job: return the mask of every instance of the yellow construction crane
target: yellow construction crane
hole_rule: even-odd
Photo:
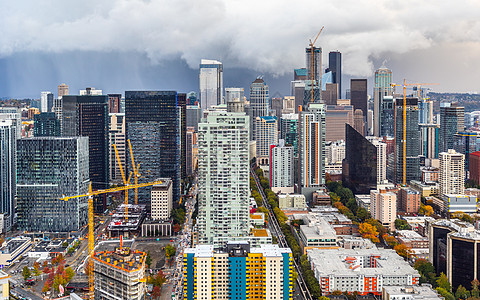
[[[127,186],[129,185],[132,174],[132,171],[130,174],[128,178],[128,180],[126,180],[125,175],[121,162],[116,145],[114,144],[113,144],[117,161],[118,162],[122,178],[125,186]],[[125,190],[125,194],[124,198],[125,204],[125,219],[128,220],[128,190]],[[136,180],[135,183],[137,183]]]
[[[313,76],[314,71],[314,67],[313,69],[314,63],[314,46],[319,36],[323,30],[324,28],[324,26],[323,25],[319,32],[315,38],[313,42],[311,41],[313,40],[309,39],[309,43],[311,50],[311,67],[310,71],[311,89],[311,102],[313,102],[313,82],[314,74]],[[321,69],[321,66],[320,67]]]
[[[138,182],[137,181],[140,176],[141,176],[138,172],[140,165],[139,163],[136,167],[134,159],[133,152],[130,140],[128,138],[128,142],[132,164],[134,179],[135,186]],[[135,203],[137,206],[138,202],[138,190],[139,189],[135,188]]]
[[[435,85],[438,83],[406,83],[406,81],[404,78],[403,83],[404,84],[399,84],[391,83],[391,86],[395,88],[395,87],[399,86],[403,87],[403,116],[402,121],[403,119],[403,135],[402,140],[403,158],[403,162],[402,160],[403,166],[403,175],[403,186],[406,186],[406,92],[407,86],[419,86],[419,87],[423,85]],[[395,110],[395,117],[396,115],[396,108]],[[395,121],[395,128],[396,126],[396,119]],[[396,132],[396,128],[395,131]]]

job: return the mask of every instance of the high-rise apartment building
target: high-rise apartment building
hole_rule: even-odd
[[[371,198],[370,211],[372,218],[379,220],[382,225],[388,228],[392,231],[395,230],[395,223],[397,208],[397,197],[395,193],[384,190],[371,190],[370,193]]]
[[[345,124],[353,125],[354,121],[354,117],[353,106],[326,105],[325,121],[326,131],[326,141],[334,142],[338,140],[345,140]]]
[[[276,193],[279,191],[293,193],[294,183],[294,153],[293,146],[286,146],[284,140],[280,139],[278,144],[271,148],[270,175],[270,183],[272,190]]]
[[[406,183],[408,183],[412,180],[420,180],[421,176],[420,167],[420,137],[418,121],[418,98],[408,97],[406,99]],[[397,98],[396,101],[397,116],[396,133],[396,162],[395,166],[396,170],[395,175],[395,183],[403,183],[403,117],[397,117],[399,116],[403,116],[403,98]]]
[[[342,181],[344,185],[352,190],[356,194],[367,194],[372,189],[376,188],[377,182],[377,148],[350,125],[346,124],[346,141],[345,160],[343,161],[342,172]]]
[[[404,187],[399,190],[398,194],[399,202],[398,200],[399,205],[398,209],[406,213],[418,213],[419,209],[420,209],[421,197],[420,192],[408,187]]]
[[[440,128],[438,124],[430,123],[432,124],[419,124],[420,138],[420,147],[421,155],[425,156],[425,158],[438,158],[439,150],[439,130]]]
[[[295,112],[295,97],[293,96],[284,96],[283,101],[283,109],[281,113],[284,114],[296,113]],[[281,116],[276,116],[279,117]]]
[[[40,98],[41,104],[40,111],[43,112],[51,112],[53,107],[54,101],[54,97],[53,93],[47,91],[45,92],[41,92],[41,100]]]
[[[325,105],[318,103],[309,103],[304,110],[300,111],[299,122],[299,171],[298,176],[300,193],[304,194],[308,201],[312,200],[313,192],[318,189],[321,185],[325,184]]]
[[[337,51],[333,51],[329,52],[329,66],[326,72],[332,72],[332,83],[338,85],[338,98],[343,98],[341,97],[342,93],[342,65],[341,52]]]
[[[60,121],[56,117],[54,112],[45,112],[34,115],[34,137],[51,136],[61,136],[60,125]]]
[[[308,47],[305,49],[306,53],[306,62],[307,76],[306,80],[311,80],[315,81],[318,86],[321,86],[322,59],[322,48],[318,47],[313,47],[313,63],[312,60],[312,47]]]
[[[140,183],[153,181],[159,178],[171,178],[173,183],[173,196],[174,202],[179,200],[180,195],[181,175],[181,167],[182,163],[181,158],[181,110],[176,91],[125,91],[125,111],[126,137],[131,141],[135,163],[140,163],[140,172],[143,176],[137,181]],[[150,198],[150,188],[145,188],[138,191],[139,202],[148,202]],[[125,160],[130,161],[128,152]],[[143,172],[148,170],[151,172]]]
[[[89,149],[88,137],[34,137],[36,138],[21,139],[17,141],[17,192],[18,214],[18,225],[21,230],[48,232],[66,232],[78,230],[87,223],[88,203],[86,197],[73,199],[66,201],[59,199],[64,195],[70,196],[88,193],[89,182]]]
[[[123,184],[123,180],[121,174],[120,166],[117,159],[114,146],[117,148],[118,154],[119,159],[123,169],[132,164],[130,162],[126,162],[126,154],[127,148],[125,134],[125,114],[119,113],[109,113],[110,121],[109,138],[109,154],[110,164],[109,162],[110,170],[110,180],[119,184]]]
[[[382,136],[381,130],[382,118],[383,101],[384,97],[389,96],[393,96],[393,87],[391,86],[392,80],[392,71],[384,66],[375,71],[374,94],[374,136]]]
[[[12,120],[13,123],[16,128],[16,135],[19,140],[22,136],[22,122],[21,115],[19,111],[16,107],[0,107],[0,121],[3,120]]]
[[[261,165],[268,165],[271,145],[276,145],[278,142],[277,117],[271,116],[263,116],[261,117],[257,117],[255,121],[256,123],[256,147],[257,161]]]
[[[294,113],[288,114],[283,114],[280,119],[280,138],[285,140],[286,145],[292,145],[294,149],[294,156],[298,158],[298,114]]]
[[[168,178],[160,178],[156,180],[162,181],[162,183],[153,186],[151,190],[151,216],[153,220],[159,220],[166,221],[170,219],[171,211],[173,206],[173,202],[172,181]]]
[[[250,110],[251,130],[250,134],[252,140],[256,140],[256,131],[255,129],[256,123],[255,121],[257,117],[268,116],[269,114],[269,87],[260,76],[250,85]]]
[[[197,220],[200,244],[212,244],[218,247],[235,238],[248,236],[249,230],[249,132],[250,124],[249,117],[243,113],[232,113],[217,111],[213,111],[199,124],[198,139],[198,181],[199,191],[198,195],[199,207],[199,212]]]
[[[447,152],[448,149],[454,149],[454,136],[456,133],[464,130],[464,107],[458,106],[458,103],[441,103],[440,106],[440,152]]]
[[[121,111],[121,101],[122,95],[120,94],[108,94],[109,106],[109,113],[120,113]]]
[[[203,110],[215,105],[222,104],[223,98],[223,65],[220,61],[212,60],[202,59],[200,64],[199,79],[200,105]]]
[[[214,247],[209,245],[200,245],[195,248],[187,248],[184,254],[183,266],[185,275],[183,295],[185,299],[189,300],[200,299],[198,300],[217,299],[227,300],[232,299],[269,299],[286,300],[293,299],[294,282],[293,277],[293,258],[290,248],[280,248],[276,245],[263,245],[257,248],[250,248],[249,243],[228,243],[226,248],[222,251],[214,251]]]
[[[439,195],[448,194],[458,194],[463,195],[465,190],[464,184],[465,176],[465,157],[463,154],[459,153],[452,149],[449,149],[448,152],[441,152],[439,155],[440,163],[439,186]]]
[[[108,103],[108,96],[104,95],[90,95],[80,96],[66,95],[62,97],[62,111],[61,128],[62,136],[70,137],[73,136],[85,136],[89,137],[89,177],[92,183],[92,189],[101,189],[109,187],[109,173],[110,169],[109,148],[109,126]],[[94,203],[96,212],[103,212],[106,208],[106,200],[105,196],[96,196]]]
[[[11,119],[7,120],[0,120],[0,214],[3,214],[4,228],[1,228],[2,232],[10,230],[10,229],[13,224],[15,211],[14,212],[14,207],[16,191],[16,163],[17,135],[16,122]]]
[[[367,79],[351,79],[350,89],[350,93],[351,105],[354,106],[354,110],[359,109],[361,109],[364,117],[366,120],[367,110],[367,103],[368,99],[367,88]]]
[[[64,83],[63,83],[59,85],[58,86],[58,98],[60,98],[66,95],[69,95],[69,86]]]

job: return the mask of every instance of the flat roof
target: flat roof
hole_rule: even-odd
[[[122,249],[118,248],[113,251],[105,251],[99,252],[94,254],[94,259],[115,268],[130,272],[135,271],[141,268],[146,258],[146,253],[139,251],[134,251],[127,247],[123,247]]]

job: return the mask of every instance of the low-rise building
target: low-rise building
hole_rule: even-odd
[[[315,206],[327,206],[331,205],[331,200],[329,194],[324,190],[318,190],[314,192],[312,198],[312,205]]]
[[[410,182],[410,187],[420,192],[421,196],[426,197],[438,194],[438,192],[439,186],[437,182],[422,182],[413,180],[411,181]]]
[[[0,269],[6,268],[12,265],[20,256],[28,251],[32,244],[32,240],[28,237],[24,237],[20,236],[21,237],[16,237],[10,240],[3,243],[0,249]]]
[[[468,195],[446,194],[445,193],[442,197],[444,204],[445,211],[449,213],[457,212],[472,213],[477,213],[477,196]]]
[[[252,225],[255,226],[264,226],[265,224],[265,214],[263,213],[252,213],[254,214],[250,214],[250,220]]]
[[[407,263],[404,259],[397,255],[395,251],[390,249],[374,249],[311,249],[306,252],[315,275],[320,284],[323,295],[330,295],[333,291],[338,291],[351,293],[356,292],[362,295],[366,295],[370,293],[381,296],[383,287],[396,285],[413,286],[419,284],[420,274]]]
[[[417,231],[420,235],[425,236],[425,228],[427,227],[427,223],[436,220],[432,217],[424,216],[400,216],[400,218],[404,220],[408,223],[412,230],[413,230]]]
[[[10,291],[10,286],[9,281],[10,275],[9,275],[3,271],[0,270],[0,285],[1,289],[0,300],[6,300],[10,299],[9,293]]]
[[[398,233],[397,238],[398,241],[411,249],[416,258],[423,258],[427,259],[429,252],[429,241],[428,237],[422,236],[418,232],[411,230],[400,230],[396,232]]]
[[[400,188],[399,193],[399,210],[406,213],[418,213],[418,212],[420,208],[421,199],[420,192],[418,192],[418,191],[408,187],[403,187],[405,188]]]
[[[354,196],[358,206],[363,208],[370,212],[371,198],[371,196],[367,194],[359,194]]]
[[[383,287],[382,294],[382,300],[441,300],[445,299],[434,290],[430,284],[423,284],[420,286],[387,286]]]
[[[338,248],[337,241],[337,236],[336,232],[333,228],[324,218],[316,216],[309,214],[304,221],[307,225],[300,225],[300,246],[302,247],[304,254],[309,249],[319,248],[324,249]]]
[[[151,193],[151,216],[153,220],[162,220],[164,221],[169,219],[171,212],[173,203],[173,192],[172,188],[173,184],[170,178],[159,178],[159,180],[163,183],[152,186]]]
[[[282,209],[291,209],[289,208],[298,209],[306,209],[306,199],[304,195],[302,194],[280,194],[279,196],[278,194],[279,208]]]

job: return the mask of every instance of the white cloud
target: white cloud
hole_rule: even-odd
[[[317,43],[324,51],[339,50],[344,54],[344,73],[356,76],[370,76],[373,69],[372,58],[383,60],[385,54],[394,55],[433,48],[443,43],[449,43],[467,47],[470,43],[480,42],[480,2],[472,0],[415,1],[411,0],[382,1],[376,0],[359,1],[355,0],[314,0],[293,2],[289,0],[263,1],[242,0],[92,0],[76,1],[54,0],[24,1],[1,1],[0,6],[0,56],[7,56],[17,52],[32,51],[56,52],[84,50],[89,51],[135,51],[146,54],[154,64],[180,55],[193,68],[197,68],[201,58],[213,58],[222,60],[226,65],[244,67],[280,75],[304,65],[304,49],[309,39],[315,36],[321,26],[325,28]],[[479,54],[467,52],[476,60]]]

